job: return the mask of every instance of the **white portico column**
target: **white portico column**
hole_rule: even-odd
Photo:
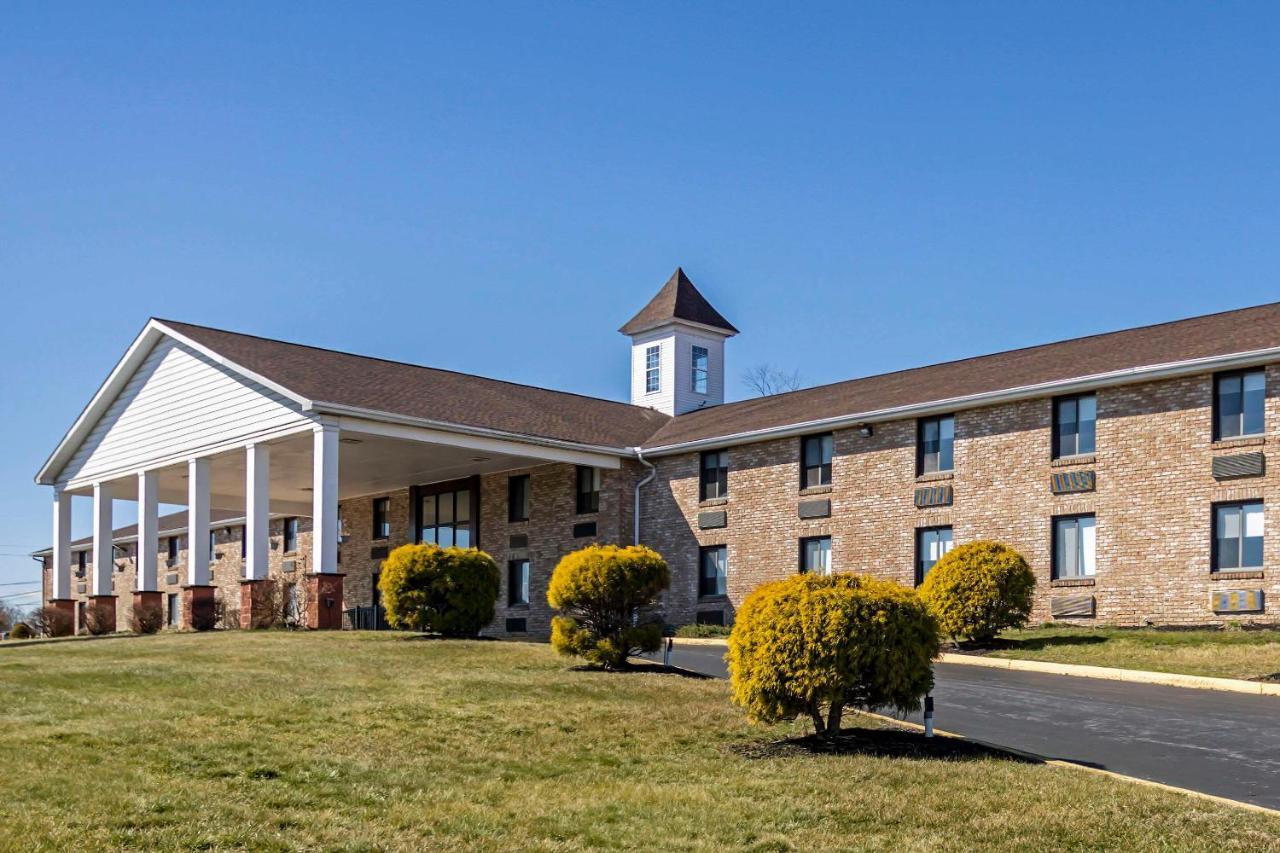
[[[246,476],[245,573],[241,585],[240,613],[241,627],[247,629],[271,626],[272,616],[267,588],[269,549],[269,447],[263,444],[251,444],[246,447]]]
[[[71,495],[55,487],[53,507],[53,531],[51,601],[70,600],[70,540],[71,518]]]
[[[214,627],[214,590],[210,583],[209,547],[210,501],[209,459],[193,457],[188,464],[188,500],[187,583],[183,588],[183,627],[196,630],[207,630]]]
[[[158,477],[156,471],[145,471],[138,474],[137,493],[138,497],[137,552],[137,575],[136,592],[156,592],[158,588]]]
[[[91,633],[102,634],[113,633],[116,629],[116,601],[113,590],[114,556],[112,511],[113,489],[109,484],[95,482],[93,495],[94,503],[93,530],[93,566],[91,608],[86,617],[86,626]]]
[[[312,628],[342,628],[342,575],[337,574],[339,458],[339,431],[336,425],[322,424],[315,428],[313,434],[313,506],[312,529],[312,571],[309,578],[307,605],[307,625]]]

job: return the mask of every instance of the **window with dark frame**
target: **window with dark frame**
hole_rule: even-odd
[[[917,462],[917,476],[952,471],[954,463],[954,415],[947,415],[933,418],[923,418],[918,421]]]
[[[87,551],[83,550],[77,552],[77,566],[78,572],[82,575],[86,571],[87,565]]]
[[[1059,458],[1094,453],[1096,441],[1096,396],[1091,394],[1073,396],[1054,399],[1053,450],[1053,458]]]
[[[828,433],[801,438],[801,489],[830,485],[832,480],[833,434]]]
[[[299,526],[297,517],[286,517],[283,522],[283,549],[284,553],[293,553],[297,551],[298,545],[298,534]]]
[[[700,547],[699,597],[723,596],[727,594],[727,545]]]
[[[915,581],[917,586],[922,583],[930,570],[953,546],[953,531],[951,526],[936,526],[916,529],[916,574]]]
[[[435,544],[443,548],[455,547],[468,548],[472,546],[472,494],[470,489],[455,489],[421,496],[419,542]]]
[[[512,475],[508,480],[508,508],[509,522],[521,522],[529,520],[530,506],[530,475]]]
[[[700,501],[704,501],[726,497],[728,493],[728,468],[729,464],[728,451],[720,450],[704,452],[701,456]]]
[[[180,544],[178,536],[170,536],[167,540],[167,556],[168,560],[171,564],[177,562],[179,558]]]
[[[1220,440],[1241,437],[1263,435],[1265,427],[1265,374],[1262,369],[1219,374],[1215,376],[1214,413],[1214,440]]]
[[[645,360],[645,387],[646,393],[657,393],[660,389],[660,349],[658,345],[646,347]]]
[[[385,497],[372,499],[372,538],[376,540],[388,539],[391,533],[390,514],[390,497]]]
[[[247,526],[240,526],[240,556],[242,560],[246,558],[247,554]]]
[[[209,560],[214,560],[217,556],[216,550],[217,540],[217,534],[216,530],[209,530],[208,547]]]
[[[800,572],[827,575],[831,574],[831,536],[818,536],[816,537],[805,537],[800,540]]]
[[[528,606],[530,598],[530,561],[526,559],[509,560],[508,567],[509,571],[508,578],[508,606]]]
[[[691,379],[691,389],[694,393],[706,394],[708,389],[709,361],[708,348],[694,345],[692,349],[691,356],[692,372]]]
[[[1096,571],[1096,519],[1093,514],[1067,515],[1052,518],[1052,561],[1051,571],[1053,579],[1079,579],[1095,577]]]
[[[576,470],[576,510],[578,514],[586,514],[598,512],[601,483],[601,476],[600,469],[592,466],[578,466]]]
[[[167,596],[167,603],[168,615],[167,624],[171,627],[177,627],[180,623],[180,615],[181,611],[179,598],[179,594],[170,592]]]
[[[1215,504],[1213,508],[1214,519],[1212,571],[1259,570],[1263,568],[1264,518],[1263,514],[1264,506],[1261,500]]]

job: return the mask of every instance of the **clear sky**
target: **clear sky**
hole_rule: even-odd
[[[1274,300],[1280,255],[1280,7],[1269,3],[842,3],[830,5],[726,3],[300,4],[42,3],[6,3],[0,27],[0,279],[5,330],[0,347],[0,584],[39,577],[25,552],[48,544],[50,490],[32,485],[35,472],[150,314],[620,399],[627,397],[627,342],[615,331],[679,265],[743,334],[729,343],[730,397],[742,397],[740,370],[761,361],[799,370],[809,384]],[[77,534],[87,532],[88,506],[76,504]]]

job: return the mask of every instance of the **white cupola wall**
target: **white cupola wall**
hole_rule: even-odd
[[[619,331],[632,338],[631,387],[631,404],[652,408],[670,415],[677,415],[724,403],[725,341],[738,331],[707,302],[681,269],[677,269],[654,298]]]

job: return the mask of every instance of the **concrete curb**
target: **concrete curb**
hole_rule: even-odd
[[[943,663],[1031,672],[1125,682],[1270,696],[1280,696],[1280,684],[1234,679],[1072,664],[950,653],[943,653],[938,660]]]
[[[937,660],[942,663],[1020,671],[1125,682],[1270,696],[1280,696],[1280,683],[1272,683],[1171,673],[1016,659],[995,658],[986,656],[943,652]],[[697,646],[726,645],[725,640],[712,638],[675,638],[675,644]]]

